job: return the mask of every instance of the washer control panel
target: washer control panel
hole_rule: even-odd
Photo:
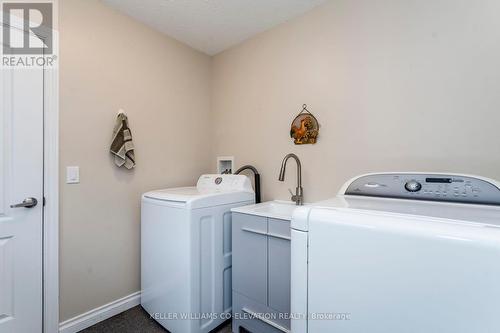
[[[354,180],[347,188],[344,195],[355,195],[420,200],[482,204],[500,205],[500,189],[495,181],[473,176],[435,174],[403,173],[384,173],[382,174],[372,174],[359,177]]]
[[[204,192],[208,191],[217,192],[223,192],[240,191],[253,192],[253,190],[249,178],[243,175],[219,174],[207,174],[201,175],[198,180],[197,185],[198,190]]]

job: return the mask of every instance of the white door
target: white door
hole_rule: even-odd
[[[42,331],[42,240],[43,174],[43,69],[6,69],[2,68],[0,80],[0,247],[0,333],[36,333]],[[21,207],[15,208],[15,204],[33,204],[35,199],[38,203],[30,208]]]

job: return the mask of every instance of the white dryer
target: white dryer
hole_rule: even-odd
[[[293,333],[403,333],[443,333],[500,332],[500,184],[495,181],[475,176],[413,173],[388,173],[360,176],[346,183],[336,198],[296,210],[292,220],[291,246],[292,252],[291,308]]]
[[[184,187],[149,192],[142,195],[141,224],[141,305],[155,320],[172,333],[207,333],[231,317],[231,208],[254,203],[254,193],[249,179],[242,175],[202,175],[199,179],[196,187]]]

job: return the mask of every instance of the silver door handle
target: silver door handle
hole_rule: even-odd
[[[31,198],[26,198],[22,203],[14,204],[15,205],[10,205],[10,208],[31,208],[35,207],[38,203],[37,199],[30,197]]]

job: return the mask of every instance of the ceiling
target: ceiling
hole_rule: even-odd
[[[306,12],[328,0],[101,0],[105,3],[142,22],[149,26],[162,32],[192,47],[209,55],[214,55],[251,37],[256,34],[271,28],[290,19]]]

